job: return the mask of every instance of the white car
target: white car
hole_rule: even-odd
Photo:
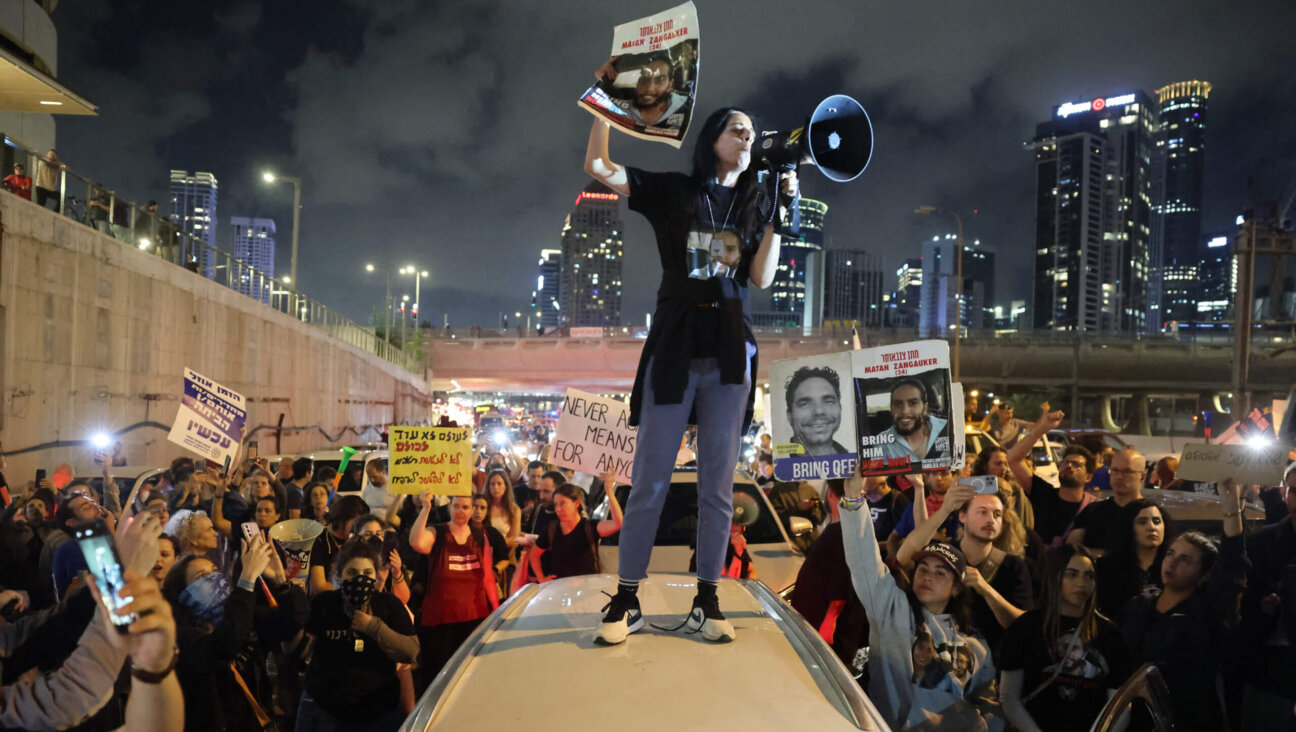
[[[734,492],[747,494],[756,500],[761,510],[755,523],[747,527],[745,534],[752,562],[762,582],[785,597],[795,584],[796,578],[805,556],[791,541],[780,519],[762,490],[750,478],[734,473]],[[675,470],[661,515],[648,571],[652,573],[688,573],[697,526],[697,472],[692,470]],[[601,540],[599,554],[600,565],[610,571],[618,566],[618,533]],[[790,519],[792,533],[797,536],[811,533],[811,522],[799,516]],[[606,498],[602,498],[591,514],[596,521],[606,518],[608,509]],[[617,490],[618,500],[624,509],[631,486],[620,486]]]
[[[762,583],[724,579],[717,588],[720,606],[736,628],[737,641],[719,646],[685,634],[658,630],[652,626],[675,627],[688,614],[696,586],[691,576],[651,574],[640,584],[639,597],[648,626],[614,648],[595,646],[594,635],[608,598],[602,592],[616,588],[615,575],[591,575],[567,578],[522,589],[480,624],[436,677],[400,729],[404,732],[479,730],[556,730],[599,728],[621,731],[638,730],[816,730],[888,730],[885,722],[855,680],[813,628]]]

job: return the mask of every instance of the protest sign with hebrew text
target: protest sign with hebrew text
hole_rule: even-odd
[[[239,449],[246,419],[246,402],[243,395],[186,368],[181,404],[167,439],[218,465],[223,465],[228,460],[233,460]]]
[[[472,472],[472,437],[470,428],[392,426],[389,430],[389,487],[392,494],[420,494],[428,490],[436,495],[455,496],[467,496],[473,493]]]
[[[1211,483],[1219,483],[1231,477],[1239,485],[1276,485],[1280,483],[1287,464],[1288,447],[1276,444],[1257,445],[1235,444],[1189,444],[1184,446],[1176,474],[1178,479]]]

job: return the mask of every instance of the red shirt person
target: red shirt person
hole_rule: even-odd
[[[489,543],[481,531],[470,526],[472,511],[472,496],[455,496],[450,505],[450,522],[427,527],[430,510],[435,502],[431,492],[423,495],[423,508],[412,527],[409,544],[417,553],[429,555],[427,583],[418,630],[423,657],[416,680],[416,692],[420,694],[479,623],[500,604],[493,571],[493,559]]]
[[[32,200],[32,178],[26,174],[24,166],[20,164],[14,164],[13,169],[13,173],[3,178],[3,184],[6,189],[29,201]]]

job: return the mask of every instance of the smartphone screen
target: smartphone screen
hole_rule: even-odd
[[[109,608],[114,610],[134,601],[131,597],[121,598],[116,593],[125,586],[122,564],[106,526],[100,519],[80,526],[74,530],[75,538],[78,543],[99,591]],[[128,626],[138,619],[134,613],[125,616],[109,613],[110,619],[120,632],[125,633]]]

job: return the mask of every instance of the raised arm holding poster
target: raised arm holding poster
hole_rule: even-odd
[[[224,465],[227,460],[233,460],[240,446],[246,419],[246,401],[242,395],[187,368],[185,368],[182,401],[167,440],[182,446],[218,465]]]
[[[699,35],[696,9],[691,1],[669,10],[615,27],[611,57],[600,72],[600,79],[580,97],[578,104],[618,129],[639,138],[663,141],[678,148],[686,135],[696,99]]]
[[[852,352],[835,353],[776,361],[770,365],[770,417],[775,479],[786,482],[814,479],[848,477],[854,473],[857,457],[854,399],[851,366]]]
[[[389,476],[389,491],[394,494],[419,494],[429,491],[436,495],[455,496],[468,496],[472,494],[472,445],[471,428],[391,426],[388,437],[390,471]]]
[[[955,465],[955,438],[962,439],[962,425],[956,425],[949,364],[949,350],[946,341],[930,340],[852,351],[861,471],[864,476],[924,472],[948,469]]]

